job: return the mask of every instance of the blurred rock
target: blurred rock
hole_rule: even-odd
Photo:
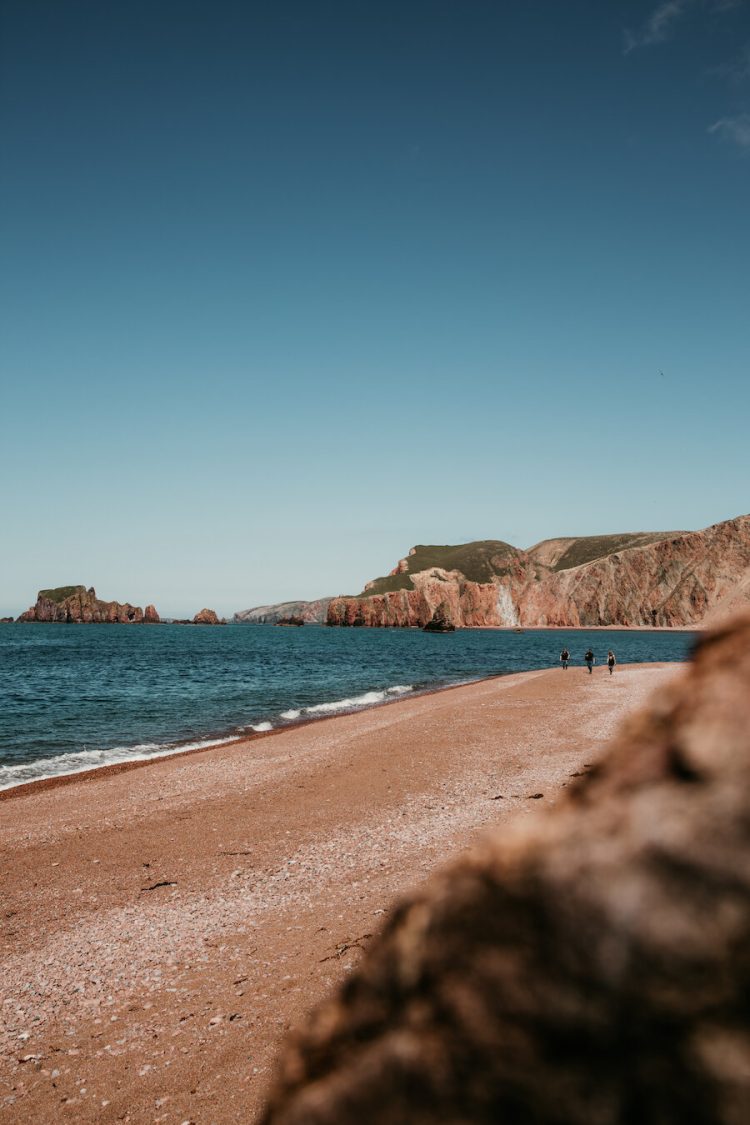
[[[741,1125],[750,1120],[750,617],[704,636],[687,671],[622,728],[605,758],[556,807],[518,819],[404,901],[336,996],[324,1003],[285,1048],[263,1122],[267,1125],[343,1125],[549,1123],[580,1125],[718,1123]]]

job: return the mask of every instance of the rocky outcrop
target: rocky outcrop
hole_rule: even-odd
[[[160,617],[154,605],[148,605],[144,612],[144,623],[152,624],[156,624],[160,623]]]
[[[305,623],[303,617],[294,616],[290,616],[279,619],[276,623],[277,626],[287,626],[302,627]]]
[[[737,1125],[750,1119],[750,736],[750,616],[732,627],[706,635],[689,669],[643,713],[626,723],[605,759],[548,811],[516,820],[398,906],[383,931],[370,943],[359,967],[286,1046],[262,1124],[272,1125],[345,1125],[545,1123],[604,1125],[637,1121],[657,1125]]]
[[[81,585],[56,588],[39,591],[36,604],[17,619],[22,622],[99,623],[141,623],[144,619],[143,608],[115,601],[108,602],[97,598],[95,590]]]
[[[324,598],[312,601],[292,601],[281,603],[261,606],[237,612],[234,616],[235,623],[248,624],[277,624],[281,619],[291,617],[299,617],[307,624],[323,624],[326,620],[330,598]]]
[[[743,516],[693,533],[656,533],[546,541],[526,552],[498,543],[468,544],[460,548],[418,547],[387,578],[374,580],[359,597],[333,598],[328,606],[328,625],[425,626],[443,601],[450,606],[450,619],[458,626],[567,626],[644,625],[662,627],[699,625],[750,603],[750,516]],[[489,575],[483,582],[465,571],[432,565],[418,570],[419,561],[447,557],[449,552],[468,570]],[[470,549],[480,547],[485,551],[472,555]]]
[[[14,623],[14,618],[11,616],[7,617],[0,617],[0,624],[10,623]]]
[[[193,624],[210,625],[218,625],[222,623],[215,611],[212,609],[204,608],[198,612],[193,619]]]
[[[456,627],[451,618],[451,609],[450,605],[447,601],[443,601],[436,609],[431,618],[424,627],[424,631],[443,633],[455,631]]]

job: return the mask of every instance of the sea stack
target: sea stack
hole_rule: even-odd
[[[196,614],[193,620],[193,623],[207,625],[218,625],[222,624],[216,613],[213,609],[204,608]]]
[[[424,631],[444,633],[455,631],[456,626],[451,619],[451,609],[448,601],[443,601],[435,610],[431,618],[424,626]]]

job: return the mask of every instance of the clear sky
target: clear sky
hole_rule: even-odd
[[[551,535],[700,527],[750,510],[750,0],[669,0],[665,2],[339,0],[311,2],[1,0],[0,287],[0,612],[16,614],[33,602],[38,587],[83,582],[102,595],[190,615],[206,604],[224,613],[271,601],[357,591],[416,544],[499,537],[524,547]]]

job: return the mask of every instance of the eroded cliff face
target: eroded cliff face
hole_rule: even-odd
[[[554,569],[561,555],[549,555],[552,566],[540,561],[539,553],[518,551],[490,582],[469,582],[461,572],[436,568],[408,575],[412,588],[391,590],[374,595],[332,599],[328,611],[328,625],[424,627],[440,603],[449,605],[452,622],[458,627],[497,626],[563,626],[644,625],[665,627],[699,625],[750,603],[750,515],[714,525],[700,532],[638,537],[640,543],[568,569]]]
[[[18,620],[24,622],[97,623],[139,623],[144,621],[144,612],[142,608],[115,601],[108,602],[97,598],[94,587],[87,589],[83,585],[74,587],[64,587],[40,591],[35,605],[20,616]]]
[[[398,627],[423,626],[429,622],[438,606],[447,602],[451,622],[457,626],[474,627],[489,624],[506,624],[498,607],[499,591],[507,588],[493,583],[478,583],[466,581],[454,573],[433,571],[426,574],[413,576],[416,588],[411,590],[399,590],[363,598],[346,598],[332,599],[328,611],[328,624],[348,626],[387,626]]]

